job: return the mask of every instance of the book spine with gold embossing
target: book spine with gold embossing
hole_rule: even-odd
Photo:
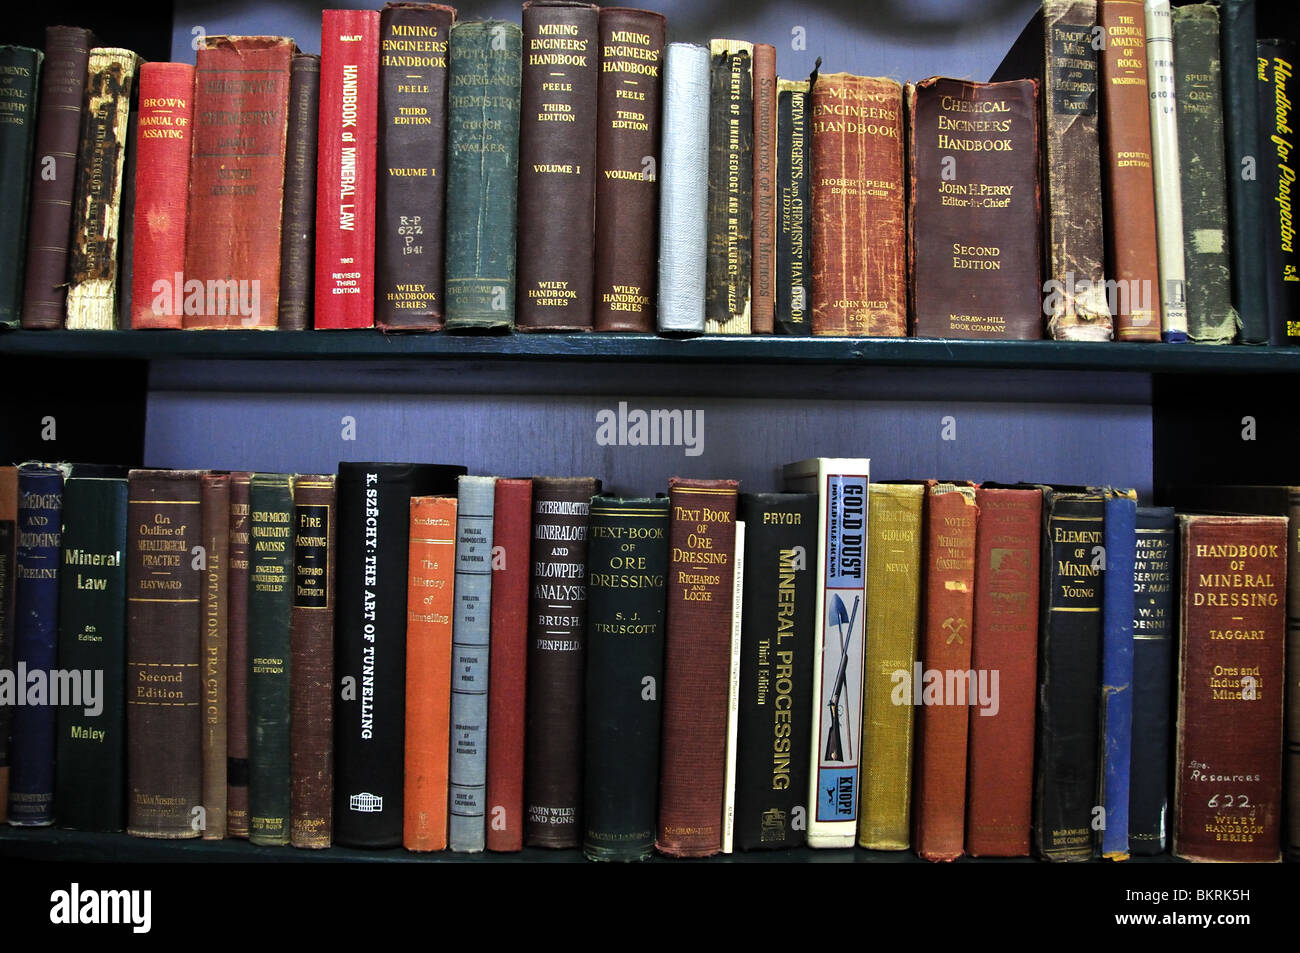
[[[752,289],[753,152],[753,43],[716,38],[710,41],[709,143],[705,331],[709,333],[744,334],[751,333]]]
[[[251,472],[240,471],[231,473],[229,513],[229,549],[227,583],[227,643],[228,649],[227,684],[227,835],[234,838],[247,838],[249,831],[248,798],[248,709],[247,705],[248,663],[248,584],[251,511],[249,501]]]
[[[1295,103],[1300,94],[1300,84],[1295,79],[1297,45],[1294,39],[1266,39],[1258,41],[1261,140],[1265,144],[1261,160],[1266,197],[1264,225],[1266,239],[1265,282],[1269,344],[1300,345],[1300,257],[1296,251],[1292,199],[1295,173],[1292,156],[1297,140],[1295,132]]]
[[[777,180],[777,223],[774,331],[779,334],[798,335],[810,334],[812,221],[812,143],[809,124],[810,82],[778,79],[777,146],[776,170]]]
[[[204,560],[202,575],[202,657],[203,723],[202,733],[203,771],[204,839],[225,839],[227,830],[228,768],[229,595],[230,507],[230,473],[204,473],[201,479]]]
[[[753,142],[753,234],[751,332],[758,334],[774,333],[777,200],[777,60],[775,47],[768,44],[755,44],[753,66],[754,137]]]
[[[30,174],[35,145],[39,81],[44,51],[21,46],[3,45],[0,49],[0,86],[5,104],[5,123],[0,129],[0,167],[11,171],[0,183],[0,206],[8,210],[0,236],[3,262],[0,266],[0,327],[18,326],[20,322],[31,181]]]

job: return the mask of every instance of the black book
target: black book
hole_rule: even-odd
[[[735,846],[742,850],[791,848],[804,844],[806,827],[795,823],[799,808],[805,808],[810,760],[812,667],[816,609],[818,517],[817,494],[744,493],[739,496],[739,519],[746,523],[734,831]]]
[[[1262,148],[1260,174],[1266,192],[1263,236],[1265,245],[1265,295],[1269,343],[1300,345],[1300,257],[1296,250],[1296,235],[1292,209],[1294,170],[1292,154],[1298,141],[1294,131],[1297,117],[1294,106],[1300,87],[1292,73],[1296,61],[1297,45],[1293,40],[1269,39],[1258,41],[1258,83]]]
[[[407,564],[411,497],[454,493],[465,467],[421,464],[340,462],[337,482],[338,554],[336,579],[334,841],[343,846],[378,848],[402,846],[403,813]]]
[[[669,514],[668,498],[634,499],[597,497],[591,502],[588,550],[585,784],[583,851],[591,860],[643,860],[653,853],[657,817],[660,730]]]
[[[774,329],[777,334],[810,335],[812,219],[811,183],[812,179],[812,145],[809,120],[811,104],[808,81],[778,80],[777,154],[778,212],[775,317]]]

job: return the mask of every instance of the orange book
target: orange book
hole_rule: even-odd
[[[404,778],[404,846],[411,851],[445,850],[448,843],[448,814],[450,678],[457,505],[456,497],[421,496],[411,498],[407,610],[406,704]]]

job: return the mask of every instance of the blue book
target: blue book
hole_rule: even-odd
[[[1133,700],[1133,671],[1134,571],[1136,544],[1136,493],[1132,490],[1107,490],[1105,502],[1104,544],[1105,552],[1101,702],[1101,805],[1104,809],[1104,827],[1102,831],[1102,855],[1110,860],[1126,860],[1129,855],[1128,826]]]

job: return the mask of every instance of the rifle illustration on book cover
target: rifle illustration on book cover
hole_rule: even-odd
[[[851,728],[845,720],[847,705],[841,704],[847,678],[848,651],[860,598],[855,596],[851,612],[847,609],[842,598],[836,593],[832,598],[832,620],[839,633],[841,656],[831,696],[827,703],[831,716],[824,760],[841,762],[845,760],[842,740],[841,723],[845,724],[843,733],[848,735],[850,751],[852,747]]]

